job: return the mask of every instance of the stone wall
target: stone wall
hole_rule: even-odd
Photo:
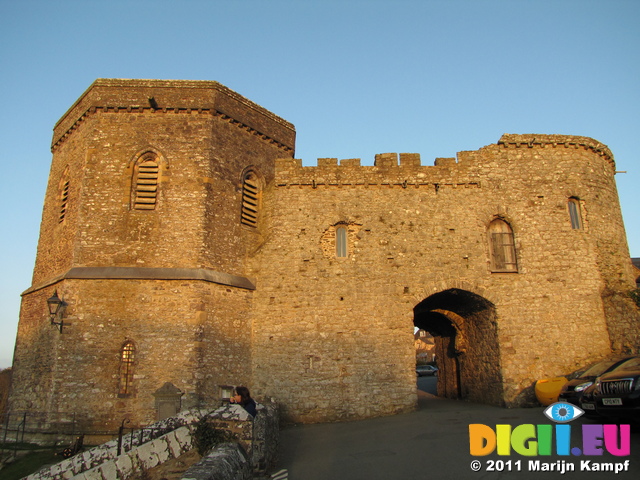
[[[457,159],[439,159],[434,166],[421,166],[417,154],[386,154],[377,156],[375,166],[359,166],[358,160],[319,159],[317,167],[302,167],[300,160],[278,160],[275,181],[267,199],[271,235],[254,260],[254,276],[261,280],[254,296],[254,388],[259,395],[273,396],[295,420],[344,419],[403,411],[414,406],[413,354],[409,346],[417,320],[413,308],[434,294],[453,290],[479,296],[496,311],[488,323],[494,331],[493,335],[484,327],[472,332],[482,317],[451,303],[446,310],[468,319],[468,351],[457,355],[468,378],[476,378],[488,362],[498,370],[484,386],[467,383],[461,397],[491,403],[524,404],[533,399],[531,385],[537,379],[562,373],[611,351],[618,335],[638,349],[638,340],[628,322],[638,325],[637,314],[627,300],[622,311],[607,310],[603,292],[610,287],[621,295],[631,284],[627,247],[615,192],[614,169],[610,152],[600,143],[582,137],[505,135],[498,144],[459,154]],[[496,218],[507,220],[514,232],[518,266],[517,273],[492,272],[486,227]],[[347,225],[350,232],[347,258],[338,258],[326,243],[337,225]],[[572,229],[567,204],[570,197],[580,198],[583,229]]]
[[[189,468],[182,477],[183,480],[251,480],[253,476],[250,465],[245,453],[239,445],[234,443],[226,443],[216,447],[198,463]]]
[[[209,412],[195,410],[185,412],[155,424],[146,431],[147,436],[144,443],[118,455],[118,440],[114,440],[77,454],[65,460],[28,476],[25,480],[57,480],[75,478],[84,480],[123,479],[129,478],[142,471],[153,467],[171,458],[177,457],[193,448],[192,425]]]
[[[248,384],[250,380],[250,336],[238,332],[250,332],[246,313],[249,303],[247,290],[199,281],[125,280],[121,279],[101,280],[75,279],[58,286],[58,291],[68,303],[62,335],[45,322],[30,326],[21,322],[16,357],[16,380],[13,387],[12,413],[24,411],[49,412],[52,417],[66,416],[75,419],[81,431],[115,431],[125,418],[135,427],[147,425],[158,420],[154,392],[166,382],[171,382],[183,392],[183,408],[204,405],[215,407],[220,403],[220,385]],[[136,346],[129,394],[120,394],[120,354],[123,344],[129,340]],[[25,297],[22,311],[46,307],[46,299],[51,293],[51,287]],[[34,341],[40,346],[36,349],[30,348]]]
[[[264,472],[274,465],[277,454],[278,438],[278,411],[274,404],[258,405],[258,413],[255,421],[241,406],[228,404],[212,412],[201,410],[188,411],[156,423],[143,432],[145,437],[141,444],[128,449],[125,436],[123,452],[118,456],[118,441],[114,440],[88,450],[28,476],[25,480],[60,480],[64,479],[87,480],[108,480],[136,478],[146,471],[195,448],[195,424],[206,417],[219,428],[238,436],[238,442],[221,444],[217,446],[197,464],[191,467],[183,477],[204,480],[209,478],[224,479],[252,478],[253,472]],[[139,438],[137,431],[134,437]]]

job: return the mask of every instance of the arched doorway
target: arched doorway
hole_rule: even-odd
[[[425,330],[432,334],[435,341],[436,359],[438,366],[438,395],[450,398],[457,398],[491,404],[502,404],[502,379],[501,375],[496,313],[494,305],[484,298],[471,292],[459,289],[450,289],[431,295],[414,307],[414,324],[417,328]]]

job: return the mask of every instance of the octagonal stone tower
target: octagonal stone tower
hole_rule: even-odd
[[[220,386],[249,382],[251,349],[248,309],[255,282],[245,276],[245,257],[262,244],[262,189],[274,176],[274,158],[292,156],[296,134],[292,125],[218,83],[200,81],[116,80],[97,79],[55,126],[52,147],[53,155],[32,286],[24,293],[14,366],[16,371],[11,409],[44,413],[51,422],[73,415],[92,428],[118,425],[125,416],[137,425],[154,419],[153,392],[169,381],[183,392],[186,405],[219,398]],[[46,301],[55,291],[66,304],[60,334],[49,324]]]

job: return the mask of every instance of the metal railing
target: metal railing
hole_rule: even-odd
[[[130,421],[124,418],[118,432],[117,455],[130,450],[154,439],[168,432],[167,429],[152,427],[133,427],[129,428],[125,426]],[[125,432],[129,429],[129,433]]]
[[[0,455],[15,454],[18,450],[33,448],[33,444],[57,446],[66,446],[65,450],[73,449],[78,443],[78,439],[92,436],[107,437],[113,440],[117,439],[117,454],[119,455],[171,431],[172,427],[126,426],[131,422],[127,419],[123,419],[121,424],[117,431],[109,430],[96,430],[95,425],[101,422],[89,422],[85,416],[70,412],[41,413],[35,412],[11,412],[0,415],[0,438],[3,442],[0,446]]]
[[[35,412],[22,411],[3,413],[0,417],[0,456],[5,457],[16,456],[19,450],[31,450],[43,445],[50,445],[54,446],[67,443],[70,439],[74,439],[81,428],[78,421],[78,417],[74,412],[68,413],[57,413],[53,415]]]
[[[24,443],[24,437],[26,425],[27,413],[23,413],[21,420],[14,426],[15,437],[10,439],[9,420],[10,418],[8,414],[2,423],[4,427],[2,444],[0,447],[0,454],[4,454],[6,450],[12,451],[14,457],[17,454],[18,446]],[[11,443],[13,448],[8,448]]]

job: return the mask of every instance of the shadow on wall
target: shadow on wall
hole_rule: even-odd
[[[7,368],[0,371],[0,414],[4,413],[7,406],[8,396],[11,384],[12,370],[11,368]]]

